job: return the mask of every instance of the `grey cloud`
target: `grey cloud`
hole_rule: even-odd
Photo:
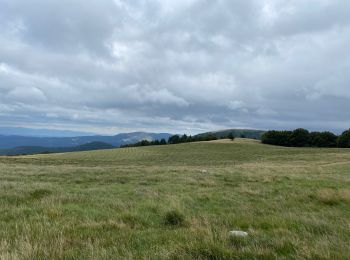
[[[276,0],[272,1],[214,0],[169,1],[149,0],[126,1],[122,0],[88,1],[0,0],[0,118],[3,124],[41,126],[46,124],[73,129],[101,131],[143,130],[181,132],[194,132],[226,127],[279,128],[306,127],[340,131],[350,125],[349,115],[346,111],[350,111],[349,79],[350,57],[347,50],[350,43],[350,7],[348,1],[337,0],[333,1],[321,0],[299,1]]]
[[[277,13],[275,18],[279,22],[272,25],[274,31],[283,35],[304,33],[308,34],[313,32],[324,31],[331,29],[334,27],[339,27],[348,26],[350,22],[349,12],[350,2],[342,0],[334,0],[330,1],[326,0],[315,0],[303,1],[299,0],[295,1],[271,1],[270,5],[272,9],[278,8],[274,11]],[[279,4],[273,4],[277,2]]]
[[[12,22],[7,23],[11,26],[18,24],[20,25],[20,37],[25,42],[29,44],[54,51],[63,51],[73,53],[77,51],[85,51],[91,54],[99,55],[108,54],[107,47],[107,42],[113,32],[115,26],[120,23],[117,6],[111,1],[85,1],[81,0],[75,1],[70,1],[66,0],[60,1],[51,0],[45,1],[40,0],[24,1],[15,1],[1,0],[2,8]]]

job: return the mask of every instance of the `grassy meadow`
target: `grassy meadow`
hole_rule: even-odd
[[[236,139],[235,141],[223,140],[217,141],[72,153],[13,157],[0,157],[0,259],[236,259],[350,259],[350,149],[291,148],[268,146],[249,139]],[[229,237],[230,230],[246,230],[250,236],[243,238]]]

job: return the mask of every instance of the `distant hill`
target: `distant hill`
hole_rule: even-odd
[[[210,132],[202,133],[196,136],[204,136],[210,134],[216,136],[217,138],[221,138],[226,137],[231,133],[232,133],[234,137],[241,137],[253,139],[261,140],[261,136],[267,131],[260,130],[242,129],[225,129],[227,130],[222,130]]]
[[[27,155],[32,154],[53,153],[73,152],[80,151],[86,151],[95,150],[110,149],[117,148],[109,144],[101,142],[92,142],[85,144],[81,145],[72,147],[50,147],[30,146],[26,146],[18,147],[10,149],[4,149],[0,150],[0,155]]]
[[[70,137],[38,137],[14,135],[0,135],[0,155],[32,154],[45,153],[80,151],[106,149],[116,148],[124,145],[137,143],[143,140],[151,141],[164,139],[167,140],[172,135],[168,133],[158,133],[136,132],[131,133],[123,133],[112,136],[93,135]],[[209,135],[208,134],[216,136],[218,138],[227,137],[231,132],[236,137],[242,137],[260,140],[262,135],[265,131],[260,130],[240,129],[229,129],[225,130],[202,133],[195,136],[197,137]]]
[[[135,143],[142,140],[159,140],[163,138],[167,140],[171,134],[165,133],[156,133],[136,132],[131,133],[123,133],[112,136],[102,136],[98,135],[90,136],[64,137],[38,137],[22,136],[10,135],[12,136],[4,135],[0,135],[0,149],[9,149],[19,147],[26,147],[30,146],[50,148],[65,147],[72,147],[81,145],[93,142],[101,142],[106,143],[115,147],[118,147],[122,145],[127,144]]]

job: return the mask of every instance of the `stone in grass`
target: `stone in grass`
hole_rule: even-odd
[[[248,233],[243,231],[235,230],[231,231],[229,233],[231,237],[247,237],[248,235]]]

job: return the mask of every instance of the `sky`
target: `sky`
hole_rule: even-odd
[[[0,0],[0,126],[14,126],[74,130],[108,134],[133,131],[143,131],[181,133],[194,133],[225,128],[290,129],[302,127],[312,130],[329,130],[340,132],[350,127],[350,1],[344,0],[97,0]]]

